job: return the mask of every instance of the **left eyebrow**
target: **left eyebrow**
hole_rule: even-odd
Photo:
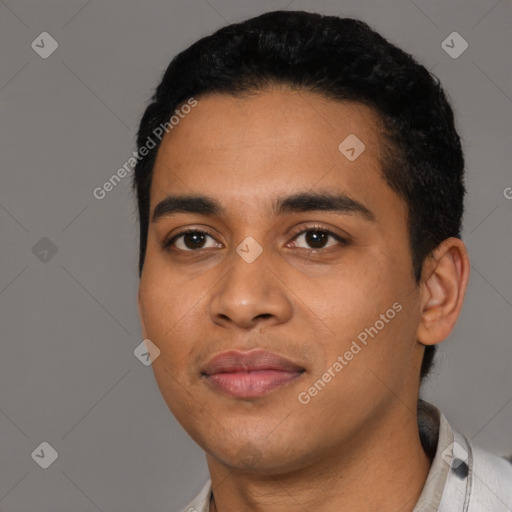
[[[377,221],[374,213],[362,203],[343,193],[335,193],[326,191],[316,193],[302,192],[274,200],[272,207],[273,215],[278,216],[294,213],[313,211],[326,211],[344,214],[355,214],[369,221]],[[200,214],[208,216],[219,216],[225,212],[220,203],[213,198],[202,195],[183,195],[179,196],[169,195],[155,206],[151,220],[155,222],[162,217],[167,217],[180,212]]]
[[[369,221],[376,221],[375,214],[368,208],[360,202],[343,193],[336,193],[326,192],[311,193],[309,192],[298,193],[287,197],[277,199],[273,205],[273,210],[275,215],[282,215],[295,212],[320,211],[327,211],[345,214],[356,214]]]

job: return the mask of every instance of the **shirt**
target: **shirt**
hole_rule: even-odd
[[[423,488],[413,512],[512,512],[512,463],[506,459],[483,450],[457,431],[453,429],[444,416],[434,405],[420,399],[418,403],[418,425],[421,442],[425,451],[433,460]],[[194,500],[180,512],[208,512],[212,493],[211,480],[208,480]]]

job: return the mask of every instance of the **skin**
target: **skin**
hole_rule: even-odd
[[[459,239],[447,238],[425,262],[420,285],[415,284],[406,223],[408,206],[384,181],[381,171],[382,150],[378,116],[368,106],[328,100],[317,94],[280,89],[269,89],[245,100],[215,93],[197,98],[199,104],[164,138],[156,160],[150,194],[151,210],[169,194],[206,195],[218,200],[224,209],[218,216],[181,212],[150,222],[146,257],[139,290],[139,308],[144,337],[152,340],[162,352],[152,366],[159,387],[168,406],[182,426],[205,451],[214,491],[212,510],[278,512],[306,510],[412,511],[432,464],[420,445],[416,413],[420,367],[425,345],[438,343],[449,335],[460,312],[469,275],[469,263],[465,246]],[[231,349],[248,350],[261,347],[293,361],[307,370],[301,377],[257,399],[241,399],[223,395],[208,386],[200,371],[212,356]],[[273,215],[272,200],[299,192],[337,191],[362,203],[375,215],[372,222],[353,212],[311,211]],[[297,399],[347,351],[360,332],[373,325],[397,301],[403,308],[306,406]],[[349,134],[355,134],[367,147],[355,161],[349,161],[337,148]],[[211,230],[199,250],[183,235],[165,250],[163,241],[190,228]],[[260,257],[248,264],[235,250],[250,235],[263,248]],[[314,225],[350,240],[346,245],[331,237],[313,247],[308,233],[319,231]]]

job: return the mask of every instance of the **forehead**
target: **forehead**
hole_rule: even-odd
[[[253,97],[241,99],[227,95],[213,94],[197,98],[197,105],[166,134],[159,149],[153,172],[151,191],[151,209],[169,194],[200,194],[214,196],[228,209],[232,207],[234,214],[241,204],[246,208],[253,205],[270,213],[277,197],[287,195],[294,191],[321,189],[344,193],[370,205],[383,200],[401,202],[383,179],[381,168],[382,153],[379,117],[371,108],[357,103],[333,101],[316,94],[285,90],[274,90],[260,93]]]

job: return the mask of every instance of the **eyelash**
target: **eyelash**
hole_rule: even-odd
[[[196,253],[201,252],[202,248],[196,250],[192,249],[186,250],[172,248],[173,243],[181,236],[196,233],[208,235],[212,238],[215,238],[211,232],[206,229],[200,229],[192,228],[175,235],[169,239],[165,240],[162,244],[162,248],[166,250],[173,250],[186,253]],[[340,236],[321,226],[317,225],[313,225],[305,228],[293,235],[292,241],[294,240],[304,233],[313,232],[319,232],[332,237],[339,242],[341,246],[345,246],[349,244],[349,240]],[[308,250],[311,252],[315,251],[326,252],[334,246],[330,246],[326,248],[314,249],[313,248]],[[307,251],[308,249],[298,248]]]

